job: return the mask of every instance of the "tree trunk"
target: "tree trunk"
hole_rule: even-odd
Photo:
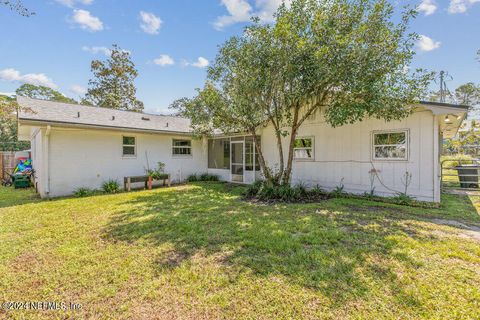
[[[279,154],[279,171],[277,175],[276,182],[280,182],[284,171],[284,159],[283,148],[281,132],[278,124],[276,123],[272,120],[273,126],[274,124],[275,133],[277,141],[277,147]]]
[[[294,152],[294,145],[297,133],[298,128],[298,124],[297,126],[299,112],[298,108],[295,108],[293,120],[291,128],[290,139],[288,155],[287,162],[287,166],[282,176],[282,184],[289,185],[291,177],[293,160]]]
[[[299,111],[306,107],[299,104],[291,108],[294,109],[294,114],[292,123],[291,128],[289,150],[288,155],[287,166],[282,178],[282,184],[290,184],[292,169],[294,153],[294,145],[298,130],[305,120],[322,105],[327,93],[324,93],[321,97],[321,99],[318,99],[311,104],[306,113],[299,117]]]
[[[273,177],[270,168],[267,167],[263,154],[260,143],[256,134],[256,130],[254,130],[250,132],[253,136],[253,137],[255,144],[256,151],[259,156],[259,160],[260,166],[261,171],[265,177],[266,180],[271,181],[272,181]]]

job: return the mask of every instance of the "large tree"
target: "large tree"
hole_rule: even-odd
[[[458,87],[455,91],[455,96],[457,103],[465,105],[473,106],[479,104],[480,102],[480,87],[476,86],[473,82],[469,82]]]
[[[14,151],[23,150],[29,148],[30,143],[26,142],[18,142],[18,128],[17,124],[16,113],[18,109],[18,106],[14,98],[8,97],[9,96],[0,95],[0,151]]]
[[[40,86],[29,84],[23,84],[16,90],[16,94],[22,96],[28,97],[36,99],[46,100],[59,102],[70,103],[76,104],[78,102],[73,99],[65,96],[61,93],[51,88],[44,86]]]
[[[218,98],[212,106],[208,100],[203,101],[203,91],[193,99],[182,99],[173,105],[182,113],[191,117],[194,129],[200,128],[204,129],[217,123],[233,123],[220,127],[227,133],[239,131],[255,134],[259,127],[252,128],[255,123],[271,124],[275,130],[279,152],[279,171],[275,174],[262,160],[262,152],[257,144],[261,166],[266,178],[289,184],[291,176],[295,139],[300,128],[307,118],[321,110],[327,123],[335,127],[371,118],[383,119],[389,121],[404,118],[412,112],[411,107],[425,91],[432,75],[421,70],[407,71],[414,53],[413,47],[418,35],[407,32],[409,21],[416,15],[416,11],[405,9],[398,22],[394,22],[394,7],[386,0],[334,0],[328,1],[306,0],[294,0],[289,7],[282,4],[276,14],[276,22],[268,26],[255,19],[253,25],[246,28],[242,36],[233,37],[222,46],[214,64],[209,70],[206,90],[215,91]],[[288,137],[285,147],[282,137]],[[282,158],[286,150],[286,161]]]
[[[134,81],[138,74],[134,64],[131,59],[128,51],[123,50],[116,45],[113,45],[110,58],[105,61],[95,60],[91,62],[91,68],[94,78],[89,81],[89,88],[85,98],[85,102],[101,107],[141,112],[144,108],[143,103],[136,98],[136,89]]]

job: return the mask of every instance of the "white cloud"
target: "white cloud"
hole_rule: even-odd
[[[102,54],[109,57],[111,56],[112,50],[104,46],[83,46],[82,49],[82,51],[88,52],[95,55],[98,54]],[[131,50],[121,49],[122,52],[127,52],[125,53],[131,54]]]
[[[226,8],[229,14],[218,17],[213,26],[218,30],[220,30],[227,26],[237,23],[246,22],[250,20],[253,16],[259,17],[262,22],[268,23],[274,20],[273,16],[283,1],[288,6],[291,4],[292,0],[255,0],[255,10],[247,0],[221,0],[222,6],[223,4]]]
[[[12,68],[7,68],[9,69],[0,70],[0,79],[5,81],[12,82],[26,83],[36,85],[49,87],[53,89],[57,89],[58,87],[54,82],[43,73],[37,74],[29,73],[31,74],[22,74],[18,71]]]
[[[156,65],[163,66],[173,65],[175,63],[173,59],[168,55],[164,54],[161,54],[159,58],[155,59],[154,62]]]
[[[257,12],[254,14],[259,17],[261,21],[266,22],[273,22],[274,20],[274,15],[277,10],[282,3],[283,1],[281,0],[256,0],[256,4]],[[285,3],[287,7],[291,6],[292,0],[284,0]]]
[[[142,22],[140,25],[143,31],[149,34],[158,34],[160,28],[162,23],[162,20],[158,17],[156,16],[152,13],[141,11],[140,13],[140,17]]]
[[[99,53],[109,56],[111,55],[111,51],[109,48],[102,46],[93,46],[91,47],[87,46],[83,46],[82,49],[83,51],[88,52],[92,54],[99,54]]]
[[[100,31],[104,29],[103,23],[98,17],[92,16],[90,12],[86,10],[79,9],[75,9],[73,12],[72,21],[80,26],[80,28],[93,32],[98,31]]]
[[[416,45],[422,51],[431,51],[436,49],[440,47],[441,43],[441,42],[433,40],[427,36],[424,35],[420,35]]]
[[[467,11],[470,7],[476,3],[480,2],[480,0],[451,0],[449,5],[448,12],[452,14],[459,13],[463,13]]]
[[[70,7],[74,7],[78,2],[78,4],[89,5],[93,3],[93,0],[57,0],[55,1],[65,6]]]
[[[88,90],[84,87],[79,85],[72,85],[69,90],[73,93],[77,95],[84,95],[87,91]]]
[[[205,58],[203,57],[199,57],[196,62],[189,64],[190,65],[194,67],[201,68],[203,68],[208,67],[209,63],[209,61]]]
[[[222,0],[222,3],[226,8],[229,14],[229,15],[220,16],[214,23],[214,27],[219,30],[220,30],[229,25],[241,22],[246,22],[251,18],[252,14],[252,8],[250,4],[245,0]]]
[[[423,12],[426,16],[433,14],[437,9],[437,5],[435,1],[433,0],[423,0],[419,5],[417,8],[417,9],[419,12]]]

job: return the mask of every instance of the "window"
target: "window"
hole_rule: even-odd
[[[381,132],[373,132],[373,160],[408,160],[408,130],[403,131]]]
[[[294,158],[298,160],[310,160],[314,158],[313,139],[312,137],[308,138],[299,138],[295,139],[294,150]]]
[[[122,155],[127,157],[131,157],[136,155],[136,138],[134,137],[124,136],[122,137],[123,141],[123,151]]]
[[[174,139],[173,141],[172,150],[172,154],[175,155],[182,156],[187,155],[191,155],[191,140],[178,140]]]
[[[209,139],[208,144],[208,168],[213,169],[230,169],[230,139]]]

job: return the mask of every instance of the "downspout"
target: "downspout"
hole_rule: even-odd
[[[442,172],[440,160],[441,152],[440,129],[439,116],[434,114],[433,117],[433,198],[434,202],[441,202],[441,184]]]
[[[45,149],[44,158],[45,164],[44,162],[45,174],[45,180],[46,178],[45,185],[45,189],[46,197],[49,198],[50,188],[50,183],[49,162],[50,141],[51,126],[49,124],[46,129],[45,136]]]

